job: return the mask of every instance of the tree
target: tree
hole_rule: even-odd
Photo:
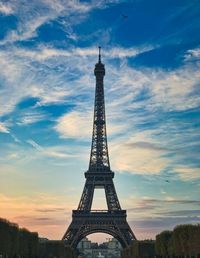
[[[9,222],[7,220],[3,219],[0,218],[0,254],[4,255],[8,255],[9,249],[11,248],[10,244],[9,233]]]
[[[174,243],[175,255],[180,256],[184,256],[190,255],[198,256],[196,255],[200,254],[200,225],[192,225],[188,224],[190,225],[179,225],[176,227],[175,228],[173,232],[173,239]]]
[[[156,244],[155,246],[156,250],[156,254],[160,256],[164,256],[165,257],[170,255],[172,251],[171,249],[172,239],[172,231],[164,231],[162,232],[156,236]]]
[[[29,231],[27,229],[23,228],[19,230],[19,254],[20,256],[25,257],[29,255]]]
[[[138,241],[138,256],[136,257],[155,257],[155,241],[147,240],[143,240],[145,241]]]
[[[129,247],[123,250],[122,251],[122,258],[131,258],[148,257],[155,257],[155,241],[149,240],[145,240],[141,241],[135,240]]]
[[[10,246],[9,255],[12,257],[18,254],[19,246],[19,229],[18,225],[13,223],[9,223],[9,229],[8,227],[9,232],[9,236]]]
[[[29,253],[29,257],[35,257],[37,255],[38,251],[38,233],[34,232],[29,232],[28,237],[28,245]]]

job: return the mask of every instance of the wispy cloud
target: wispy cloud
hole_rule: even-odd
[[[187,50],[186,54],[184,56],[185,61],[193,61],[200,60],[200,48],[197,48],[193,49]]]
[[[62,207],[63,208],[57,207],[56,208],[46,209],[39,209],[35,210],[38,212],[45,213],[58,212],[62,212],[66,210]]]
[[[91,127],[92,123],[89,124],[88,122],[89,120],[92,121],[92,115],[91,111],[90,114],[81,113],[76,111],[74,111],[59,118],[56,126],[55,129],[60,133],[61,137],[72,138],[76,138],[81,137],[85,138],[85,137],[89,138],[92,132],[92,131]]]
[[[167,165],[169,161],[163,157],[166,152],[162,148],[154,147],[158,144],[153,143],[152,139],[146,135],[144,131],[143,133],[138,133],[133,134],[131,138],[125,140],[125,139],[114,141],[111,145],[111,159],[112,165],[115,170],[124,171],[137,174],[159,174]],[[137,138],[146,143],[144,144],[138,144]],[[120,153],[120,155],[117,154]]]
[[[66,114],[62,116],[58,119],[57,124],[54,129],[59,133],[61,138],[66,138],[83,139],[87,140],[91,138],[92,132],[92,126],[93,120],[92,122],[93,116],[92,111],[88,112],[87,110],[77,111],[73,110],[73,111]],[[109,123],[107,127],[110,136],[116,135],[116,134],[120,133],[126,129],[126,125],[120,125]]]
[[[140,220],[134,220],[130,221],[131,226],[135,229],[137,233],[137,237],[140,238],[144,235],[144,231],[146,232],[145,234],[146,238],[156,239],[155,238],[156,234],[157,234],[164,230],[173,230],[174,227],[179,224],[197,224],[200,222],[200,218],[196,216],[191,216],[186,217],[178,216],[174,217],[174,216],[166,218],[161,216],[155,218],[149,217],[145,219],[141,218]]]
[[[188,137],[186,133],[187,127],[184,123],[184,132],[180,133],[182,123],[169,118],[164,121],[160,119],[161,115],[166,116],[167,112],[179,112],[198,107],[200,102],[199,97],[196,93],[200,79],[198,68],[198,63],[194,66],[189,63],[185,66],[172,71],[157,69],[132,68],[126,63],[127,58],[146,49],[115,48],[109,51],[104,51],[107,73],[110,75],[105,77],[105,85],[107,117],[108,136],[113,140],[110,145],[112,166],[118,170],[141,174],[149,173],[157,174],[170,165],[175,174],[179,166],[186,154],[182,151],[182,156],[178,155],[183,136]],[[29,50],[21,48],[13,48],[11,52],[7,51],[1,52],[1,73],[6,86],[2,88],[2,98],[6,98],[6,104],[1,108],[2,115],[12,111],[21,100],[27,97],[33,97],[38,99],[38,106],[56,103],[75,103],[76,107],[56,119],[56,123],[53,127],[59,134],[61,138],[75,138],[90,140],[92,127],[92,110],[94,89],[94,80],[91,76],[92,63],[97,52],[95,48],[73,48],[67,51],[43,46],[39,49]],[[33,123],[45,119],[49,119],[44,112],[33,110],[20,115],[17,123],[23,125]],[[172,165],[171,159],[165,156],[176,153],[173,157],[180,160]],[[113,65],[112,58],[118,58],[122,65],[118,67]],[[142,129],[149,123],[155,124],[151,130]],[[120,149],[120,159],[114,158]],[[118,141],[113,141],[115,135],[118,135]],[[189,137],[185,144],[191,144]],[[169,140],[172,148],[167,147]],[[197,133],[194,127],[193,137]],[[167,123],[168,131],[164,130]]]
[[[70,50],[63,50],[43,48],[39,51],[33,51],[22,49],[15,49],[1,52],[1,60],[0,64],[2,77],[8,86],[2,89],[4,96],[9,97],[5,106],[1,112],[5,111],[9,112],[17,102],[24,97],[29,96],[38,97],[44,103],[63,102],[67,96],[76,95],[85,89],[89,88],[92,81],[87,76],[84,78],[85,74],[90,74],[91,70],[90,62],[97,51],[94,47],[85,49],[78,48]],[[110,105],[115,109],[118,102],[122,106],[120,107],[133,109],[145,106],[149,111],[160,108],[170,110],[182,110],[195,107],[199,104],[199,97],[194,94],[190,95],[196,88],[199,81],[198,66],[193,68],[189,66],[171,72],[151,70],[138,70],[130,68],[124,63],[120,70],[111,66],[106,69],[108,69],[109,77],[106,84],[111,86],[109,90],[114,97]],[[121,59],[135,55],[141,51],[146,50],[128,49],[117,48],[104,53],[108,59],[118,57]],[[149,100],[133,103],[133,100],[143,91],[147,91],[149,96]],[[129,106],[122,107],[128,100]],[[69,86],[73,80],[74,88]],[[75,79],[78,71],[79,79]],[[75,91],[75,86],[78,87],[79,91]],[[86,58],[79,58],[81,54]],[[53,69],[60,69],[58,73]],[[41,80],[45,74],[46,79]],[[66,83],[66,75],[68,75],[68,80]],[[17,87],[16,81],[21,87]],[[48,90],[50,86],[53,90]],[[68,57],[67,60],[62,57]],[[33,60],[37,60],[36,64]],[[62,69],[66,66],[66,70]]]
[[[5,124],[1,122],[0,125],[0,132],[5,133],[9,133],[9,130]]]
[[[200,219],[199,214],[199,210],[200,200],[196,199],[181,199],[176,198],[166,197],[162,199],[156,199],[148,197],[140,198],[133,197],[128,199],[124,201],[124,203],[128,209],[129,219],[131,225],[137,237],[143,239],[144,237],[144,229],[145,231],[145,238],[155,238],[155,235],[166,229],[172,229],[178,224],[199,223]]]
[[[168,216],[181,217],[198,217],[200,216],[199,213],[200,215],[200,210],[196,210],[192,209],[194,210],[179,210],[164,212],[160,214]]]
[[[196,179],[200,179],[200,167],[189,167],[186,165],[184,166],[178,166],[174,168],[175,172],[179,174],[180,178],[185,181],[196,180]]]
[[[164,199],[155,199],[149,198],[145,197],[147,198],[130,198],[125,201],[125,204],[128,209],[129,215],[131,219],[136,219],[140,220],[141,219],[141,215],[147,219],[150,218],[158,218],[162,216],[164,221],[165,217],[185,217],[189,219],[189,217],[192,213],[194,211],[193,215],[191,216],[199,217],[198,211],[199,209],[200,204],[200,200],[196,199],[196,200],[189,199],[191,200],[185,199],[179,199],[168,197]]]
[[[54,145],[54,147],[47,147],[45,148],[40,145],[31,139],[30,139],[26,141],[28,142],[26,143],[28,143],[32,146],[38,151],[39,151],[41,155],[42,154],[48,157],[57,158],[70,158],[75,157],[74,155],[62,152],[58,146],[57,149]]]
[[[61,4],[54,4],[54,6],[51,6],[50,1],[45,3],[45,1],[41,1],[40,4],[36,1],[33,1],[30,3],[23,2],[23,6],[20,1],[13,1],[13,5],[15,5],[15,15],[18,16],[19,21],[18,22],[18,26],[16,30],[13,30],[8,33],[5,38],[1,42],[1,44],[6,44],[4,43],[19,41],[26,40],[35,36],[37,36],[37,29],[42,25],[46,23],[60,15],[63,10],[63,8]]]
[[[7,43],[12,42],[27,40],[37,36],[37,30],[43,25],[55,20],[60,17],[66,17],[64,24],[67,37],[68,35],[71,38],[76,39],[76,35],[72,30],[71,24],[76,24],[82,21],[85,17],[91,10],[96,9],[107,8],[110,4],[114,4],[120,1],[106,1],[102,0],[97,2],[93,1],[89,3],[82,3],[78,1],[68,1],[58,0],[54,1],[50,0],[44,0],[39,2],[35,0],[34,1],[21,3],[21,1],[13,1],[9,4],[0,4],[0,11],[6,14],[10,14],[11,12],[18,17],[17,29],[10,31],[2,41],[0,41],[0,44],[3,45]]]
[[[21,113],[17,115],[16,120],[16,124],[19,125],[28,125],[39,122],[39,121],[43,121],[48,119],[49,121],[48,115],[44,112],[40,111],[40,112],[33,109],[31,110],[30,108],[30,110],[23,112],[21,112]]]
[[[29,50],[21,48],[15,48],[14,51],[15,55],[19,57],[25,57],[33,59],[31,60],[43,61],[47,59],[61,57],[71,57],[71,58],[75,56],[80,57],[87,57],[92,56],[96,57],[97,55],[97,46],[81,48],[77,47],[75,48],[73,47],[65,49],[60,49],[49,47],[51,46],[40,45],[39,47],[33,50]],[[118,47],[116,46],[111,49],[107,49],[104,53],[104,57],[109,59],[116,58],[123,58],[134,57],[142,53],[147,52],[153,49],[155,47],[151,46],[147,46],[135,47],[128,48]]]
[[[8,3],[0,3],[0,13],[2,13],[6,15],[9,15],[13,13],[14,12],[13,8],[11,4],[7,2]]]

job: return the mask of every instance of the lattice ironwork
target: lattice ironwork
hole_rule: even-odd
[[[115,238],[121,243],[122,247],[127,247],[132,241],[136,239],[133,233],[126,220],[126,210],[116,211],[109,211],[111,210],[103,211],[92,211],[84,212],[86,211],[73,210],[73,219],[71,224],[64,237],[64,239],[67,243],[73,247],[76,247],[80,240],[90,234],[95,233],[106,233],[111,235]]]
[[[93,131],[92,142],[90,160],[89,167],[89,171],[94,171],[98,172],[99,171],[103,172],[108,171],[110,170],[110,166],[109,159],[107,142],[106,127],[105,109],[104,96],[104,92],[103,79],[105,75],[105,71],[104,64],[101,63],[101,58],[100,47],[99,49],[99,61],[95,66],[94,75],[95,73],[96,79],[95,104],[94,105],[94,114]]]
[[[129,245],[132,241],[136,239],[135,236],[127,222],[126,217],[126,210],[122,210],[116,192],[113,181],[114,175],[110,168],[107,140],[106,129],[105,104],[104,101],[104,90],[103,79],[105,75],[105,68],[101,61],[101,55],[100,51],[101,49],[99,46],[99,58],[98,62],[95,66],[94,73],[96,77],[96,88],[95,95],[94,114],[93,129],[91,150],[89,166],[88,170],[85,174],[86,180],[82,195],[77,210],[73,210],[72,222],[63,237],[64,241],[73,247],[76,247],[79,241],[86,236],[93,233],[100,232],[107,233],[118,239],[122,246],[125,247]],[[93,211],[91,210],[94,193],[95,188],[104,188],[108,210],[104,211]]]

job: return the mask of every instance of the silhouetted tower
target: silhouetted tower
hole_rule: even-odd
[[[85,174],[86,181],[80,202],[77,210],[73,210],[72,221],[63,238],[67,243],[75,248],[80,240],[90,234],[100,232],[107,233],[118,239],[122,246],[125,247],[129,245],[132,241],[136,239],[126,220],[126,210],[122,210],[116,192],[113,181],[114,175],[110,168],[107,140],[104,95],[104,88],[103,81],[105,74],[105,68],[101,61],[101,49],[99,46],[99,57],[98,62],[95,66],[94,73],[96,77],[96,87],[95,96],[94,113],[93,130],[91,150],[89,166],[88,170]],[[108,210],[91,210],[94,193],[95,188],[104,188]]]

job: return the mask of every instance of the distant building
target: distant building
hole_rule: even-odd
[[[113,256],[117,258],[120,257],[121,252],[122,248],[122,247],[118,240],[114,238],[112,238],[108,243],[108,254],[111,255],[115,255]]]
[[[79,243],[77,247],[80,253],[84,255],[84,258],[99,258],[99,254],[101,258],[120,258],[120,255],[122,248],[119,242],[114,238],[111,239],[107,242],[105,242],[101,244],[91,242],[88,238],[83,238]]]
[[[91,247],[92,242],[89,240],[87,239],[89,238],[83,238],[78,244],[77,248],[80,250],[83,249],[90,249]]]

